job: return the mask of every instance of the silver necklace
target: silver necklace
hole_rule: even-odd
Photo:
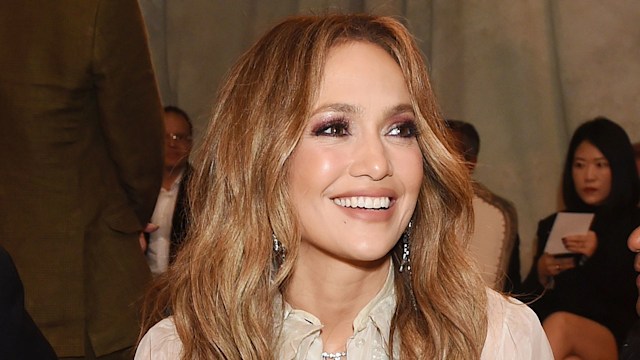
[[[333,353],[323,352],[321,355],[323,360],[329,359],[333,359],[340,360],[347,355],[346,351],[344,352],[339,352]]]

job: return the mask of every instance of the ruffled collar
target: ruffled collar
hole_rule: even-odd
[[[384,285],[375,297],[359,312],[353,323],[354,333],[347,341],[347,352],[349,360],[389,359],[389,338],[391,321],[395,310],[396,302],[395,295],[393,266],[391,265]],[[320,333],[323,326],[317,317],[305,311],[293,308],[286,302],[284,308],[284,317],[280,337],[281,341],[279,359],[290,360],[322,360],[323,345]],[[399,350],[398,341],[394,341],[394,358],[398,358]]]

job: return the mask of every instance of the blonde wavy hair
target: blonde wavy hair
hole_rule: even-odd
[[[349,42],[368,42],[380,46],[399,64],[410,93],[418,127],[417,139],[423,155],[424,178],[414,215],[411,239],[412,272],[395,273],[397,306],[391,326],[391,339],[398,337],[402,359],[479,359],[486,335],[487,325],[485,286],[465,252],[472,220],[472,192],[467,172],[453,152],[429,82],[425,63],[414,39],[400,22],[390,17],[332,14],[319,16],[298,16],[289,18],[274,27],[247,51],[232,68],[219,92],[203,142],[196,155],[195,168],[189,191],[192,219],[186,244],[167,273],[160,277],[148,294],[143,311],[143,333],[168,313],[172,314],[183,346],[183,359],[275,359],[282,313],[277,304],[296,261],[300,237],[298,220],[288,192],[288,159],[295,150],[319,90],[326,58],[332,47]],[[275,266],[271,237],[274,232],[288,251],[282,266]],[[398,244],[391,254],[397,270],[400,250]]]

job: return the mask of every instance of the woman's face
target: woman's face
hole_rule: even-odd
[[[300,261],[325,261],[331,258],[355,264],[364,264],[385,258],[405,229],[413,213],[423,178],[422,156],[415,135],[415,119],[408,90],[399,67],[389,55],[378,46],[362,42],[350,42],[333,48],[329,53],[318,97],[301,139],[292,157],[289,182],[293,200],[301,222],[302,234]]]
[[[610,194],[612,177],[608,161],[596,146],[585,140],[575,150],[572,168],[572,176],[577,194],[582,200],[585,203],[592,206],[598,206],[603,204]]]
[[[186,167],[191,149],[192,144],[191,133],[187,120],[180,115],[174,112],[165,112],[164,117],[165,132],[164,153],[164,168],[179,169]]]
[[[634,266],[636,271],[640,273],[640,226],[628,237],[628,246],[631,251],[636,253],[635,262]],[[639,296],[640,294],[640,276],[638,276],[636,280],[636,284],[639,290]],[[639,315],[640,313],[640,298],[639,298],[636,305],[636,309]]]

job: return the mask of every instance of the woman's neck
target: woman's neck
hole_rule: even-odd
[[[323,325],[321,336],[324,344],[324,351],[333,352],[346,351],[346,340],[353,335],[353,322],[361,310],[373,299],[383,286],[388,275],[390,263],[389,257],[364,264],[352,264],[336,258],[326,258],[320,263],[316,261],[305,251],[301,251],[299,258],[285,293],[285,299],[293,308],[303,310],[312,314],[318,318]]]

